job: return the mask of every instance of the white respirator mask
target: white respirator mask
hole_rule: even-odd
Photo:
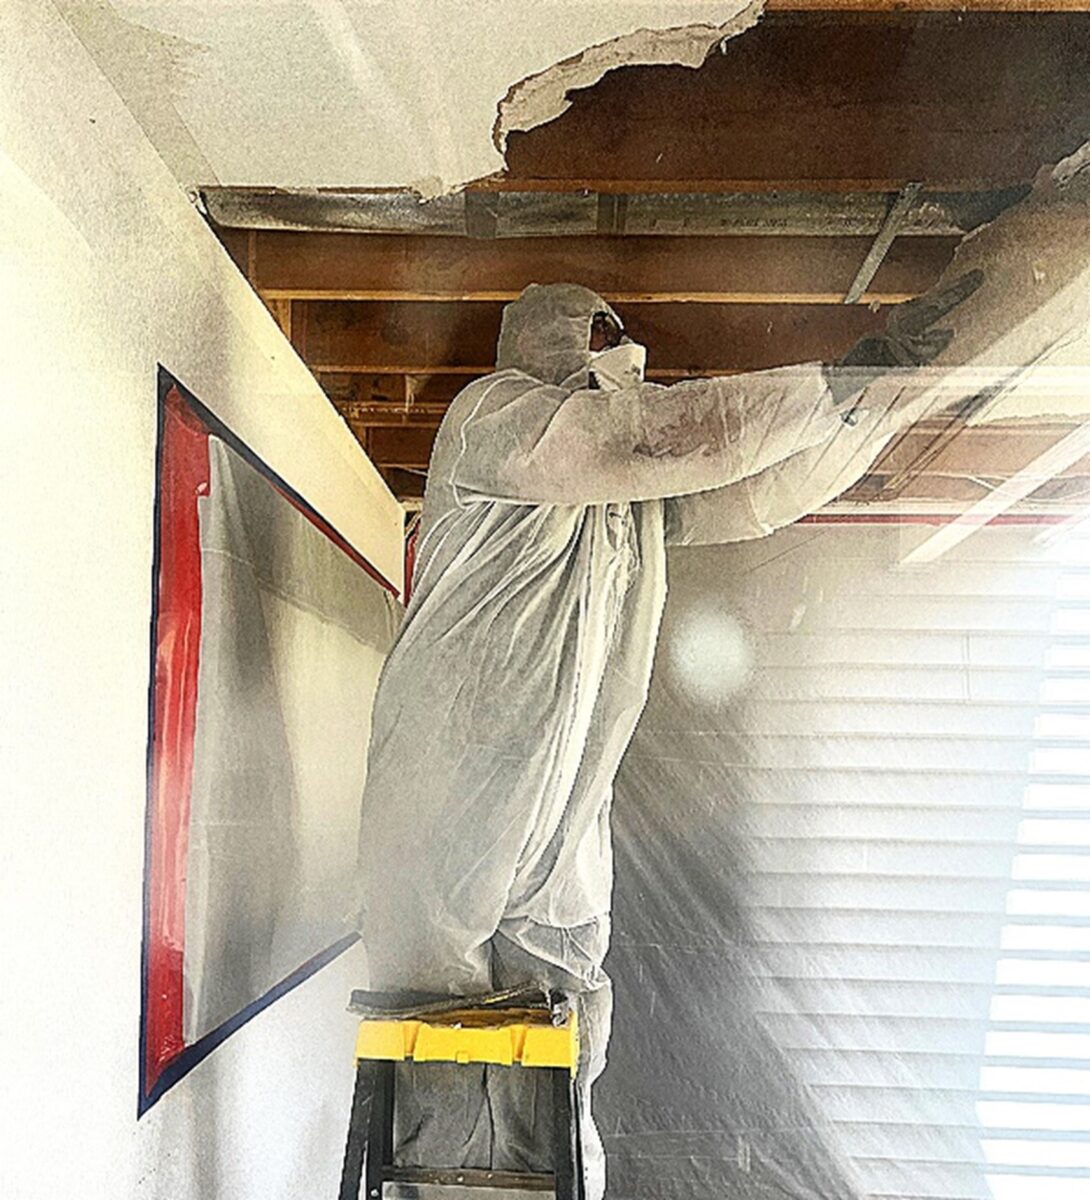
[[[637,385],[643,382],[646,362],[646,347],[626,339],[618,345],[601,351],[590,353],[589,370],[601,390],[618,390]]]

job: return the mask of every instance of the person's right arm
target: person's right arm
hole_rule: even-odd
[[[821,365],[813,363],[727,377],[684,381],[666,388],[652,384],[617,391],[583,390],[572,392],[546,385],[517,387],[518,376],[499,377],[486,386],[456,430],[452,482],[460,497],[524,503],[583,504],[648,500],[722,487],[761,472],[800,451],[828,440],[842,423]]]

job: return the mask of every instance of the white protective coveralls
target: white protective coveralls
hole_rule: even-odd
[[[610,804],[615,772],[644,705],[666,589],[666,542],[723,541],[761,536],[821,506],[860,476],[902,421],[888,411],[846,425],[817,363],[730,377],[604,390],[588,387],[591,318],[610,309],[600,297],[576,285],[531,286],[504,311],[496,372],[472,383],[455,398],[438,434],[429,474],[412,599],[378,688],[361,825],[361,926],[371,990],[467,994],[534,980],[576,993],[581,1011],[584,1154],[591,1197],[604,1187],[600,1150],[586,1107],[591,1083],[604,1066],[610,1016],[609,983],[601,968],[608,944],[611,887]],[[546,1098],[528,1096],[537,1072],[428,1067],[399,1083],[398,1152],[401,1163],[543,1169],[550,1158]]]

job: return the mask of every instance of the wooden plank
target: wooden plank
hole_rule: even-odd
[[[391,428],[407,426],[436,428],[449,407],[449,402],[415,406],[408,408],[381,405],[355,401],[338,401],[333,404],[350,425],[361,428]]]
[[[837,359],[865,334],[882,328],[886,315],[863,306],[823,305],[730,305],[661,303],[627,306],[620,311],[630,335],[648,347],[649,375],[696,375],[765,368],[791,362]],[[480,375],[492,368],[503,305],[496,303],[395,302],[391,303],[300,301],[294,307],[306,316],[305,359],[315,372]]]
[[[1032,178],[1039,166],[1072,152],[1086,137],[1085,113],[1090,109],[1090,15],[1083,13],[773,14],[711,56],[698,71],[676,66],[633,67],[609,72],[593,87],[571,94],[571,107],[559,118],[528,132],[511,134],[507,142],[508,182],[525,191],[545,180],[577,180],[601,190],[601,181],[643,182],[685,181],[689,190],[720,180],[772,183],[784,179],[784,164],[803,191],[820,180],[882,181],[895,188],[908,181],[999,185]]]
[[[430,236],[284,232],[257,230],[255,286],[266,299],[415,300],[508,301],[529,284],[577,280],[616,303],[680,300],[714,303],[837,303],[848,289],[872,242],[869,238],[759,237],[720,236],[710,240],[679,236],[521,239],[486,242]],[[893,243],[868,292],[878,302],[896,302],[930,288],[950,260],[957,238],[899,238]]]
[[[457,375],[413,376],[333,374],[319,373],[319,382],[335,407],[352,425],[395,427],[409,425],[437,426],[453,398],[468,382],[466,377]]]
[[[963,427],[925,467],[925,474],[938,475],[1007,478],[1067,436],[1077,426],[1034,423],[1019,427]],[[873,470],[892,477],[909,472],[930,449],[936,436],[933,423],[915,426],[886,450]],[[1070,467],[1071,474],[1081,475],[1090,474],[1090,457]]]
[[[751,291],[645,293],[620,290],[600,293],[612,305],[672,303],[729,304],[826,305],[845,302],[843,291],[817,291],[792,293]],[[476,291],[465,293],[453,293],[442,291],[417,291],[350,289],[278,289],[259,293],[270,307],[296,300],[335,300],[344,301],[405,302],[424,301],[499,302],[506,303],[517,298],[519,291]],[[851,303],[876,304],[897,304],[916,297],[923,289],[908,292],[868,290]]]
[[[951,505],[952,515],[984,500],[1003,480],[974,479],[963,476],[935,476],[925,474],[912,479],[896,497],[897,506],[903,511],[914,503],[941,503]],[[1086,492],[1090,484],[1090,479],[1058,476],[1024,499],[1036,502],[1058,503],[1066,505],[1065,511],[1084,509]],[[872,504],[876,513],[890,511],[889,501],[882,496],[888,477],[872,472],[838,499],[845,501]],[[1015,512],[1024,510],[1020,501],[1011,507]]]
[[[385,467],[412,468],[427,468],[438,427],[435,423],[430,426],[406,426],[393,428],[372,426],[367,427],[367,450],[372,461]]]
[[[213,230],[226,251],[243,275],[247,273],[249,246],[249,232],[244,229],[235,229],[217,226],[213,226]]]
[[[380,473],[390,489],[399,500],[418,500],[423,496],[426,480],[425,476],[422,472],[393,467],[385,468],[376,463]]]

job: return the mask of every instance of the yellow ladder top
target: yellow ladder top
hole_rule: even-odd
[[[555,1026],[533,1010],[482,1011],[465,1010],[445,1014],[433,1020],[418,1019],[364,1020],[360,1022],[355,1051],[356,1059],[423,1062],[478,1063],[535,1068],[567,1068],[575,1075],[578,1059],[578,1025],[575,1013],[570,1013],[563,1026]]]

